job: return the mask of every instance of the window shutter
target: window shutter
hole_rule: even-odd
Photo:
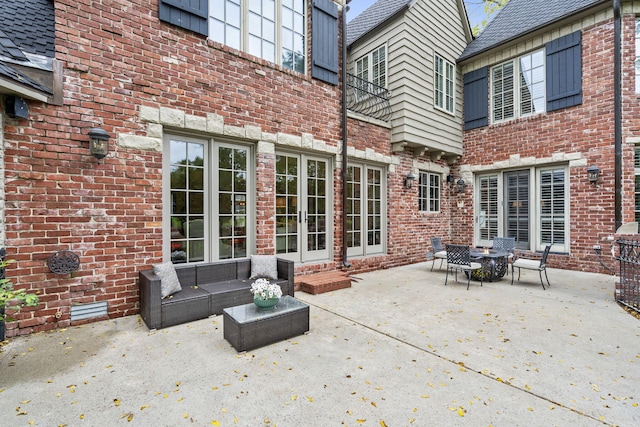
[[[488,125],[488,68],[484,67],[465,74],[463,77],[464,87],[464,114],[465,130],[470,130]]]
[[[550,42],[546,44],[546,67],[547,111],[552,111],[577,105],[582,104],[582,81],[581,40],[581,32],[578,31]]]
[[[337,5],[330,0],[313,0],[312,19],[312,76],[320,80],[336,85],[338,84],[338,55],[339,51],[338,40],[338,10]]]
[[[208,4],[209,0],[159,0],[159,18],[160,20],[203,35],[208,36]]]

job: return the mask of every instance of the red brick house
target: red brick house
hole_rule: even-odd
[[[454,238],[471,241],[478,245],[490,244],[494,236],[515,236],[519,250],[536,252],[551,244],[550,266],[597,272],[607,272],[597,258],[600,253],[604,264],[613,267],[617,264],[610,253],[615,233],[621,226],[638,220],[638,158],[638,92],[637,38],[640,27],[636,16],[640,11],[640,2],[618,2],[591,0],[555,1],[532,0],[511,0],[482,33],[465,50],[458,60],[464,77],[465,126],[463,155],[459,165],[460,174],[467,184],[465,194],[474,204],[454,211],[451,219]],[[589,170],[600,170],[596,183],[589,179]],[[621,43],[620,56],[616,55],[616,39]]]
[[[8,325],[7,336],[44,330],[90,320],[138,313],[138,271],[160,261],[193,262],[242,257],[255,253],[275,253],[297,260],[303,272],[312,261],[314,269],[335,269],[339,262],[340,211],[339,185],[341,137],[339,67],[340,7],[329,0],[307,1],[277,1],[261,9],[233,0],[170,1],[48,0],[8,1],[0,5],[5,22],[3,35],[15,45],[3,53],[1,141],[3,166],[2,244],[8,258],[17,261],[6,273],[18,285],[40,293],[40,306],[24,310]],[[109,153],[98,161],[89,151],[89,133],[99,127],[109,135]],[[77,270],[55,275],[49,261],[66,250],[80,257]],[[37,50],[39,34],[28,32],[32,26],[49,35],[47,49]],[[9,108],[16,98],[25,111],[17,115]],[[37,70],[50,80],[33,77],[38,60],[46,65]],[[12,57],[22,51],[30,61]],[[62,96],[54,100],[56,89]]]
[[[347,68],[342,69],[342,7],[330,0],[278,0],[263,9],[237,0],[4,0],[0,5],[0,218],[0,246],[15,263],[6,271],[16,284],[40,294],[40,306],[23,310],[6,327],[9,336],[138,313],[138,271],[161,261],[198,262],[270,254],[296,260],[296,274],[342,269],[357,272],[423,261],[431,236],[482,246],[498,235],[515,233],[521,251],[537,251],[548,239],[554,246],[551,266],[602,272],[592,246],[608,244],[619,224],[635,221],[634,164],[640,164],[634,109],[637,102],[635,56],[636,13],[640,12],[640,2],[624,2],[621,15],[622,67],[621,131],[617,132],[613,74],[615,15],[610,2],[589,0],[563,1],[513,0],[473,43],[462,0],[441,1],[439,10],[428,9],[426,1],[382,0],[349,24]],[[543,109],[534,89],[527,105],[524,95],[540,69],[528,68],[512,111],[495,101],[509,99],[504,90],[511,62],[514,76],[521,71],[519,58],[541,56],[554,77],[570,69],[578,80],[563,76],[559,89],[545,89]],[[109,137],[109,153],[92,155],[89,146],[90,132]],[[388,91],[381,116],[366,108],[368,102]],[[537,10],[546,11],[532,26],[507,24],[513,19],[534,16]],[[588,166],[598,166],[601,175],[595,184],[586,179]],[[348,113],[344,114],[342,94],[350,96]],[[463,179],[466,187],[459,193],[454,181]],[[618,137],[621,154],[615,154]]]
[[[341,269],[347,263],[356,272],[424,260],[431,228],[448,235],[448,206],[443,192],[436,228],[425,215],[415,215],[419,186],[404,186],[409,171],[417,174],[422,163],[444,177],[448,161],[438,153],[425,162],[403,152],[405,140],[389,141],[392,126],[379,120],[371,127],[366,120],[348,118],[347,179],[347,209],[343,209],[343,127],[341,47],[342,43],[342,7],[330,0],[279,0],[259,6],[235,0],[27,0],[6,0],[0,6],[0,49],[1,134],[0,245],[15,262],[6,273],[16,284],[40,295],[39,307],[23,309],[6,327],[9,336],[138,313],[138,271],[161,261],[196,262],[246,257],[252,254],[276,254],[296,261],[296,274]],[[461,0],[453,0],[456,28],[458,35],[469,30]],[[108,141],[108,153],[92,153],[89,145],[92,134]],[[459,137],[451,158],[461,155],[461,114],[455,116]],[[465,46],[464,40],[447,56],[452,63]],[[461,93],[460,77],[455,88]]]

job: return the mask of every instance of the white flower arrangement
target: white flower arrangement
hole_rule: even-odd
[[[251,291],[255,298],[266,300],[275,298],[279,298],[283,295],[279,285],[270,283],[268,279],[262,278],[258,278],[251,286]]]

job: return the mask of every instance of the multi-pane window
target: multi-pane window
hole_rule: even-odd
[[[248,149],[244,147],[233,147],[219,146],[217,150],[217,166],[218,178],[217,182],[219,235],[218,236],[218,258],[223,259],[244,257],[248,256],[247,248],[248,226],[247,222],[248,172]]]
[[[434,60],[435,64],[434,69],[435,76],[434,77],[434,98],[435,106],[448,112],[454,113],[454,95],[455,69],[454,65],[450,62],[437,55],[436,55]]]
[[[496,66],[491,69],[492,113],[493,123],[539,113],[545,111],[546,100],[544,50],[540,50]]]
[[[555,245],[564,246],[567,227],[566,220],[567,218],[565,210],[566,203],[565,190],[566,185],[565,180],[565,170],[561,168],[540,171],[539,178],[540,206],[540,224],[539,243],[543,246],[548,244]]]
[[[636,93],[640,93],[640,19],[636,19],[635,30],[635,89]]]
[[[236,49],[245,51],[253,55],[301,73],[305,72],[306,6],[306,0],[209,0],[211,13],[209,34],[212,39]]]
[[[542,250],[547,244],[551,244],[554,251],[569,251],[568,203],[569,199],[566,167],[531,168],[481,176],[477,177],[476,204],[475,208],[476,220],[475,230],[476,236],[476,244],[489,246],[494,238],[500,236],[516,238],[516,247],[526,250]]]
[[[440,212],[440,175],[426,172],[420,172],[419,177],[419,199],[418,199],[420,211],[433,212]]]
[[[350,165],[347,169],[347,179],[346,183],[347,201],[346,207],[347,219],[347,244],[350,256],[376,254],[384,251],[386,206],[385,197],[385,184],[383,180],[383,170],[378,167],[363,165]]]
[[[245,257],[249,254],[249,212],[247,208],[250,204],[250,149],[245,146],[211,142],[206,140],[182,137],[167,137],[165,144],[168,175],[165,179],[165,209],[167,221],[167,249],[171,260],[175,263],[196,262]]]
[[[373,88],[369,88],[368,92],[377,93],[378,88],[385,89],[387,85],[386,45],[382,45],[367,54],[356,60],[355,65],[355,75],[366,82],[370,82],[374,84]]]
[[[169,143],[170,163],[170,186],[171,260],[175,263],[196,262],[205,260],[205,232],[204,227],[206,179],[205,160],[205,144],[194,141],[177,140],[171,139]]]

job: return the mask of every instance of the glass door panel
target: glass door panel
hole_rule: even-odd
[[[353,256],[362,255],[364,252],[362,237],[362,224],[361,220],[362,212],[361,206],[362,194],[362,189],[361,180],[362,168],[358,166],[349,166],[347,169],[347,180],[346,184],[347,198],[346,210],[347,220],[347,237],[348,255]]]
[[[380,169],[367,168],[367,247],[367,253],[374,253],[382,251],[383,217],[382,206],[382,174]]]
[[[247,202],[248,148],[240,148],[221,146],[218,149],[218,215],[219,219],[218,242],[218,259],[240,258],[248,256]]]
[[[539,177],[540,205],[540,217],[539,247],[536,249],[541,250],[546,244],[551,244],[554,251],[566,250],[567,236],[568,232],[566,224],[566,219],[567,203],[565,195],[566,191],[565,170],[561,168],[540,171]]]
[[[197,262],[205,260],[205,224],[204,220],[205,188],[205,145],[197,141],[176,139],[169,139],[170,165],[170,220],[171,224],[170,241],[171,259],[173,263]]]
[[[315,160],[307,160],[307,212],[306,216],[307,224],[307,250],[310,251],[326,250],[327,246],[327,228],[326,230],[327,218],[326,201],[327,195],[327,173],[326,162]]]
[[[331,176],[331,171],[328,160],[308,157],[304,155],[287,155],[281,154],[276,156],[275,194],[276,198],[276,253],[283,257],[297,261],[309,261],[329,258],[329,251],[331,238],[330,233],[332,222],[330,191],[332,183]]]
[[[516,247],[520,249],[530,249],[530,170],[505,173],[505,199],[506,237],[514,237],[516,241]]]
[[[498,208],[499,204],[498,197],[498,175],[492,175],[490,176],[483,176],[478,178],[479,197],[478,198],[478,214],[476,226],[478,239],[479,246],[490,246],[494,237],[498,236]]]
[[[276,158],[276,174],[275,178],[276,182],[275,186],[276,206],[276,253],[281,255],[288,254],[292,254],[292,259],[298,258],[299,220],[298,198],[299,168],[299,159],[295,156],[290,156],[278,155]]]

